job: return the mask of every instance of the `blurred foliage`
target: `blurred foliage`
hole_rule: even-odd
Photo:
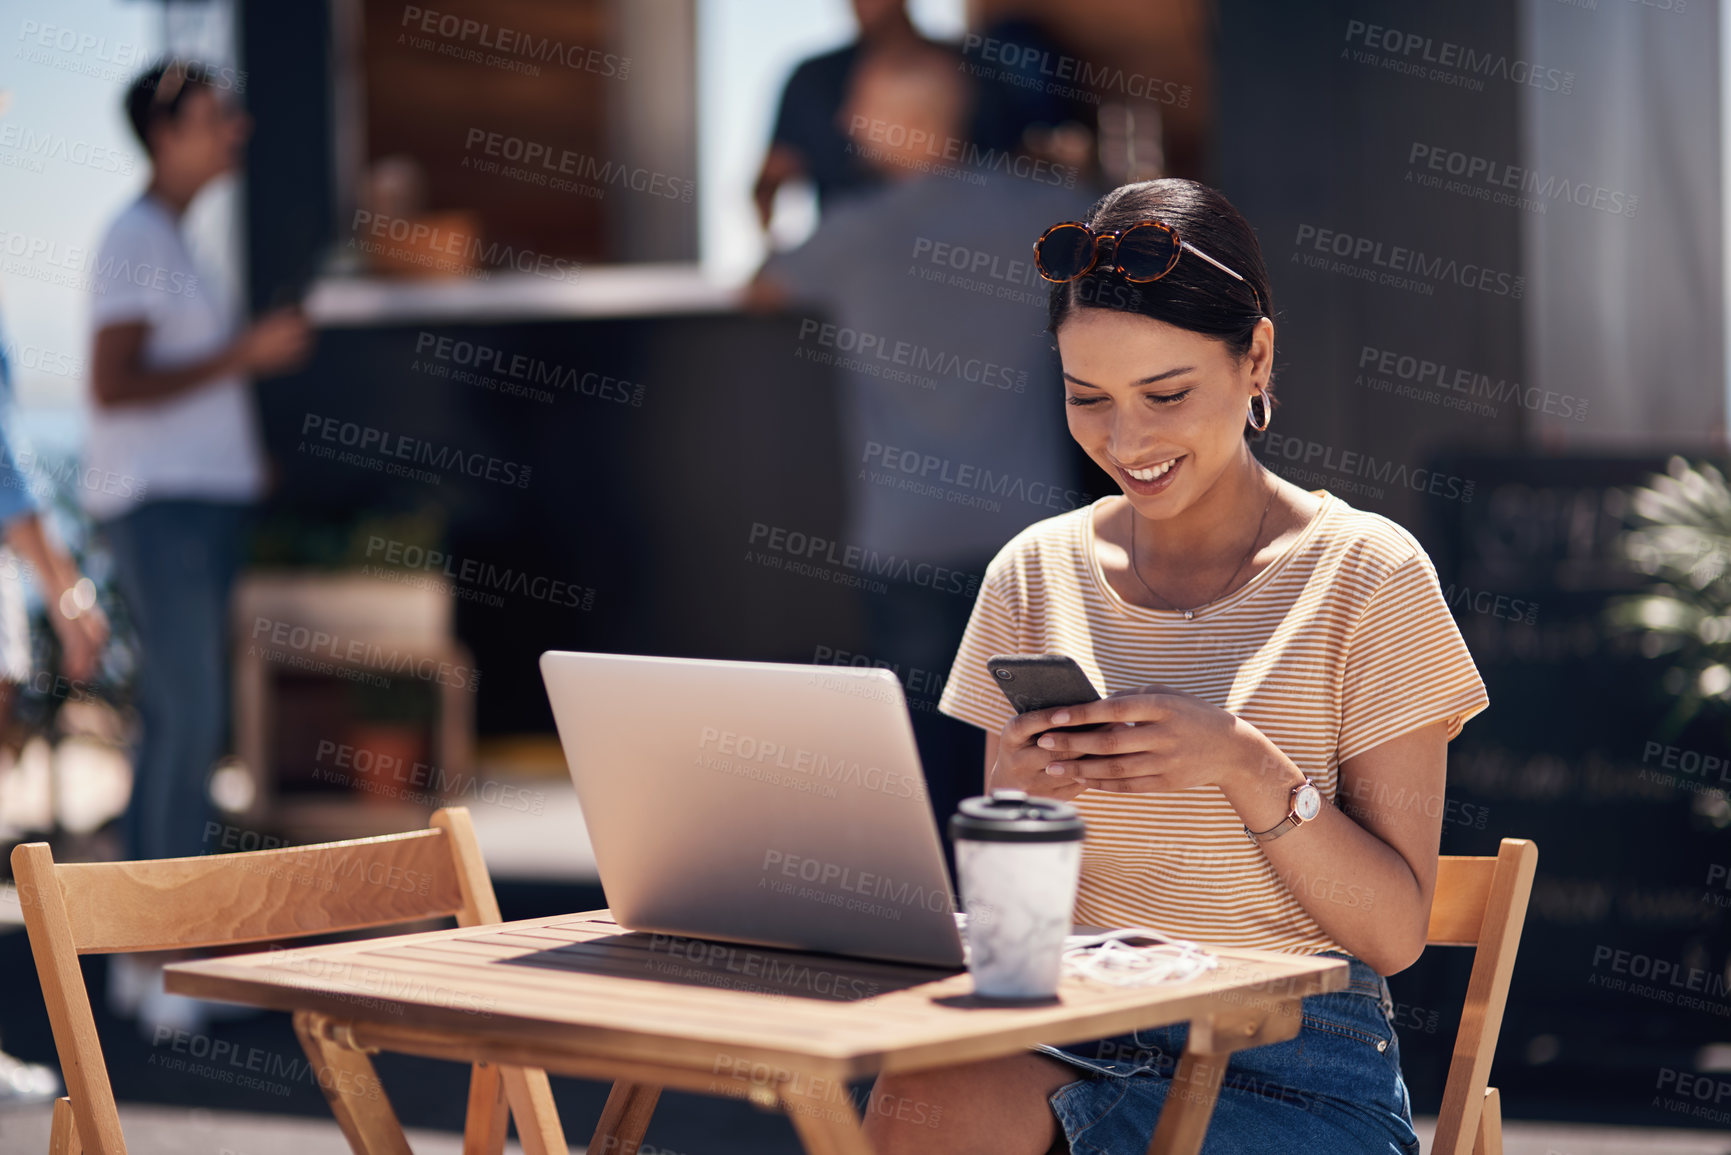
[[[1639,632],[1641,652],[1649,658],[1671,657],[1661,683],[1675,701],[1659,730],[1668,741],[1703,712],[1722,712],[1731,701],[1731,491],[1722,472],[1709,463],[1693,466],[1680,456],[1670,458],[1666,474],[1654,474],[1631,494],[1628,530],[1619,538],[1618,548],[1634,569],[1654,579],[1644,593],[1612,599],[1606,610],[1608,627],[1618,632]]]

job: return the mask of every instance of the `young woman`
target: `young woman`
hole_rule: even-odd
[[[1253,457],[1247,437],[1270,421],[1274,332],[1268,276],[1252,229],[1220,193],[1190,181],[1167,179],[1120,187],[1099,200],[1084,223],[1053,226],[1035,250],[1051,289],[1049,320],[1061,358],[1069,431],[1123,492],[1025,528],[988,567],[939,709],[986,729],[986,785],[1072,801],[1088,822],[1075,920],[1089,925],[1155,927],[1208,944],[1350,958],[1350,988],[1306,1000],[1299,1036],[1232,1056],[1207,1136],[1205,1152],[1417,1152],[1385,976],[1409,966],[1422,952],[1437,870],[1447,743],[1488,701],[1424,550],[1399,524],[1280,480]],[[881,1077],[874,1095],[904,1095],[942,1108],[942,1129],[906,1126],[891,1112],[868,1111],[868,1131],[879,1152],[1141,1153],[1148,1144],[1188,1032],[1182,1025],[934,1072]],[[1087,706],[1015,716],[984,666],[992,653],[1069,654],[1109,697]],[[1052,726],[1108,722],[1091,732],[1053,731]]]

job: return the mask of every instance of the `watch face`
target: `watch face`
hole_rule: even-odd
[[[1320,812],[1322,801],[1319,791],[1311,783],[1298,788],[1294,802],[1294,808],[1301,821],[1309,821],[1315,819]]]

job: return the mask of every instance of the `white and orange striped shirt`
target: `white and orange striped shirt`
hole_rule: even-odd
[[[1449,740],[1489,701],[1482,681],[1444,599],[1432,563],[1415,538],[1398,524],[1319,491],[1324,504],[1288,551],[1196,617],[1128,604],[1106,581],[1094,551],[1093,513],[1108,499],[1032,524],[1007,543],[990,564],[938,707],[942,712],[997,733],[1015,712],[985,667],[992,654],[1062,653],[1075,659],[1103,695],[1156,682],[1189,692],[1242,718],[1266,734],[1332,802],[1337,797],[1339,763],[1406,733],[1445,719]],[[1300,953],[1341,949],[1302,907],[1255,844],[1217,786],[1137,795],[1088,790],[1072,799],[1087,824],[1075,921],[1098,926],[1150,926],[1205,943]],[[1358,803],[1399,807],[1404,801],[1387,797]],[[1414,789],[1404,802],[1435,806]]]

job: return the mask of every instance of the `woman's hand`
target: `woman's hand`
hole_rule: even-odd
[[[76,611],[76,616],[68,617],[64,603],[72,592],[70,588],[62,598],[62,604],[51,608],[49,618],[62,646],[62,672],[73,682],[84,682],[96,672],[109,637],[109,623],[100,606],[94,604]]]
[[[1032,749],[1038,756],[1024,756],[1013,763],[1020,770],[1045,761],[1039,772],[1055,782],[1114,792],[1166,792],[1207,785],[1225,786],[1268,764],[1268,739],[1246,721],[1193,695],[1158,684],[1118,692],[1098,701],[1040,713],[1042,726],[1107,722],[1106,728],[1092,731],[1050,730],[1032,735]],[[1003,732],[1006,740],[1015,726],[1014,720]]]
[[[988,794],[995,789],[1020,789],[1031,795],[1066,800],[1088,788],[1088,784],[1073,777],[1047,774],[1047,765],[1057,755],[1035,744],[1042,732],[1053,724],[1050,719],[1053,709],[1016,714],[1003,727],[997,739],[997,757],[987,777],[986,789]]]

